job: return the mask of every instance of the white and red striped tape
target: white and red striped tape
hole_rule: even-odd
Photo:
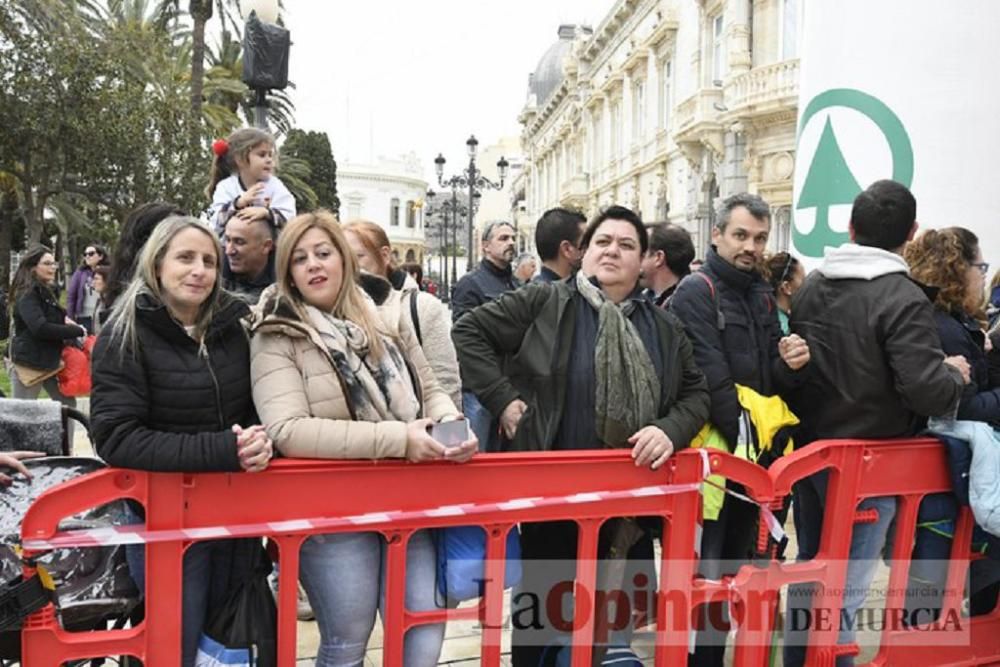
[[[701,483],[647,486],[629,490],[588,492],[558,497],[519,498],[497,503],[450,505],[425,510],[376,512],[342,517],[302,519],[278,522],[254,523],[191,529],[144,530],[139,525],[65,531],[48,540],[26,539],[23,543],[24,549],[37,551],[55,549],[196,540],[201,540],[301,533],[313,533],[347,527],[381,528],[402,521],[458,516],[474,517],[488,513],[534,508],[574,505],[642,497],[674,495],[699,490]]]
[[[140,525],[64,531],[49,539],[25,539],[23,549],[38,551],[56,549],[247,537],[301,533],[313,533],[347,527],[383,528],[396,522],[456,516],[476,517],[488,513],[599,502],[641,497],[674,495],[698,490],[711,472],[708,451],[700,449],[703,466],[701,482],[682,484],[646,486],[628,490],[587,492],[565,496],[522,498],[496,503],[452,505],[423,510],[375,512],[343,517],[325,517],[274,522],[263,522],[201,528],[154,530],[142,529]],[[779,541],[785,534],[780,524],[768,508],[741,494],[724,489],[729,494],[759,506],[773,536]]]

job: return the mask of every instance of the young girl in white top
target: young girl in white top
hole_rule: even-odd
[[[208,214],[213,230],[221,236],[229,219],[235,215],[245,220],[267,220],[280,229],[286,221],[296,215],[295,199],[278,177],[273,174],[277,161],[274,139],[268,132],[255,128],[243,128],[235,131],[225,140],[217,140],[213,145],[214,158],[206,193],[213,200]]]

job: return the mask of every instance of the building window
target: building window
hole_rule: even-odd
[[[644,91],[645,83],[643,80],[635,81],[632,92],[632,136],[633,142],[640,142],[644,136],[645,132],[644,122],[645,118],[645,108]]]
[[[772,252],[785,252],[789,251],[791,231],[791,206],[781,206],[774,209],[773,216],[774,223],[771,235],[769,239],[769,244]]]
[[[593,121],[593,136],[592,140],[593,152],[593,158],[592,171],[597,172],[603,165],[604,153],[602,125],[603,118],[599,114],[594,116]]]
[[[406,203],[406,226],[409,228],[414,228],[416,225],[416,211],[413,200],[408,200]]]
[[[612,160],[617,158],[619,154],[620,144],[620,131],[621,127],[620,106],[620,102],[616,101],[611,105],[610,114],[610,137],[611,141],[610,150],[610,156]]]
[[[671,115],[672,99],[671,91],[672,61],[667,60],[662,63],[660,70],[660,99],[659,97],[661,127],[664,129],[669,129]]]
[[[565,173],[565,145],[561,143],[560,144],[555,153],[555,175],[556,187],[560,188],[565,179],[564,177]]]
[[[712,76],[713,82],[722,80],[726,71],[725,54],[725,44],[723,30],[723,15],[720,14],[712,19]]]
[[[392,198],[390,205],[390,226],[398,227],[400,222],[400,214],[399,210],[400,206],[400,200],[397,198]]]
[[[782,36],[781,59],[786,60],[794,58],[798,56],[798,30],[799,0],[782,0]]]

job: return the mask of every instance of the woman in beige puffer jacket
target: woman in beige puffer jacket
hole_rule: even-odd
[[[344,384],[316,328],[298,318],[288,299],[280,296],[276,285],[263,293],[255,313],[251,343],[253,393],[258,412],[278,450],[286,457],[352,459],[408,458],[406,424],[399,421],[355,422],[353,406]],[[393,319],[400,305],[391,303],[391,284],[374,276],[365,275],[359,282],[378,307],[378,314],[384,327],[398,326],[401,349],[414,373],[414,388],[423,402],[424,415],[435,422],[462,416],[450,397],[441,390],[412,330]]]
[[[293,218],[279,237],[276,254],[277,284],[263,293],[253,320],[251,346],[251,372],[255,406],[277,450],[289,457],[355,459],[406,458],[412,462],[446,460],[460,463],[469,460],[478,447],[475,438],[449,449],[431,439],[428,429],[432,422],[461,415],[447,395],[439,388],[411,328],[386,323],[375,305],[392,291],[387,282],[369,276],[364,280],[370,292],[362,291],[356,260],[334,216],[325,210]],[[387,543],[380,532],[360,532],[311,536],[300,549],[300,578],[317,618],[320,635],[316,666],[361,664],[383,594]],[[435,609],[436,552],[428,530],[408,536],[405,605],[414,612]],[[404,665],[418,667],[437,665],[444,634],[444,623],[418,626],[407,633],[404,642]]]

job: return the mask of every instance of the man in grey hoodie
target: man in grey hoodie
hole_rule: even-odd
[[[905,186],[887,179],[874,183],[854,200],[849,231],[852,242],[826,251],[822,265],[809,276],[792,301],[791,330],[807,340],[811,352],[810,375],[790,403],[802,422],[801,443],[830,438],[895,438],[916,436],[928,417],[954,414],[969,374],[969,365],[963,357],[946,357],[941,349],[931,302],[923,286],[911,279],[901,252],[917,230],[915,198]],[[854,615],[864,601],[896,511],[896,498],[886,497],[865,499],[857,509],[877,511],[877,521],[854,524],[844,599],[844,616],[852,622],[842,624],[837,643],[846,644],[854,642]],[[797,483],[794,490],[794,518],[799,547],[798,561],[811,559],[818,553],[828,475],[821,473]],[[812,586],[800,585],[789,589],[784,662],[786,667],[803,665]],[[837,656],[836,667],[853,666],[853,656]]]

